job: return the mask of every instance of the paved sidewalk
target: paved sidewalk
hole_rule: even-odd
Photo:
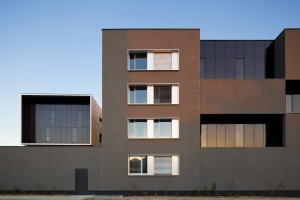
[[[15,196],[9,195],[0,195],[0,200],[76,200],[91,199],[95,196],[91,195],[56,195],[32,195],[34,196],[26,195],[23,196],[19,195]]]
[[[213,197],[166,197],[162,196],[158,197],[131,197],[113,196],[83,195],[48,195],[50,196],[44,195],[32,195],[34,196],[26,195],[22,196],[22,195],[15,196],[9,195],[0,195],[0,200],[282,200],[280,199],[287,200],[300,200],[300,198],[294,198],[296,197],[291,198],[285,197],[226,197],[228,198],[220,197],[217,198]]]

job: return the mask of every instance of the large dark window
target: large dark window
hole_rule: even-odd
[[[201,143],[202,147],[282,147],[285,145],[284,128],[284,115],[280,114],[202,114],[201,117]]]
[[[30,97],[24,96],[22,102],[22,143],[33,143],[42,144],[46,143],[53,144],[90,144],[90,112],[89,97],[85,98],[78,97],[57,97],[57,98],[49,96],[39,97]]]
[[[267,50],[273,42],[269,40],[261,40],[257,41],[251,40],[247,41],[243,40],[238,41],[232,40],[222,40],[218,41],[212,40],[201,40],[200,43],[201,52],[200,65],[201,69],[200,71],[201,75],[201,79],[263,79],[267,77],[272,78],[270,70],[273,66],[268,66],[273,64],[267,60],[272,60],[272,58],[266,59],[273,56],[269,53],[267,55]]]
[[[154,101],[155,105],[157,103],[172,103],[172,99],[171,90],[172,86],[155,86],[154,89]]]
[[[300,89],[299,84],[300,86],[300,81],[298,80],[286,80],[286,112],[289,113],[300,113]]]
[[[147,156],[143,156],[145,157],[129,157],[129,163],[130,171],[129,169],[130,174],[147,174]]]
[[[265,124],[201,124],[201,146],[204,147],[265,147],[266,145],[265,138],[266,128]]]

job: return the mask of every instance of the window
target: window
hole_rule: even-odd
[[[154,158],[154,174],[157,174],[172,175],[172,157],[168,156],[157,156],[155,157]]]
[[[46,128],[46,142],[50,142],[51,140],[50,141],[51,136],[50,138],[51,135],[50,132],[50,128]]]
[[[147,70],[147,54],[145,53],[131,53],[130,56],[130,70]]]
[[[147,136],[147,120],[130,120],[130,132],[129,137],[132,138],[146,138]]]
[[[244,77],[244,60],[242,59],[236,59],[236,79],[243,79]]]
[[[286,95],[286,112],[289,113],[300,113],[300,94],[294,94],[290,95]]]
[[[201,146],[204,147],[266,147],[266,124],[201,124]]]
[[[266,62],[266,60],[272,59],[273,55],[268,55],[265,53],[269,47],[272,41],[251,41],[247,40],[243,41],[234,41],[222,40],[224,41],[208,40],[210,41],[200,40],[200,46],[201,50],[200,67],[201,79],[263,79],[267,77],[265,71],[267,70],[266,67],[270,68]]]
[[[172,68],[172,53],[154,53],[153,65],[153,69],[156,70],[171,70]]]
[[[72,128],[72,142],[77,142],[77,128]]]
[[[129,85],[129,98],[128,100],[129,104],[179,104],[179,88],[178,84],[172,84],[168,85],[164,84],[165,85]]]
[[[128,174],[131,175],[179,175],[179,156],[175,155],[149,155],[145,156],[129,156],[129,167]]]
[[[130,174],[147,174],[147,156],[142,156],[144,157],[129,157]]]
[[[128,138],[131,139],[161,139],[163,138],[168,139],[175,138],[179,138],[179,120],[175,118],[173,119],[129,119],[128,122]]]
[[[78,111],[77,114],[78,116],[77,121],[78,125],[82,125],[82,111]]]
[[[130,103],[133,104],[146,104],[147,102],[147,86],[130,86]]]
[[[165,120],[161,119],[163,120],[154,120],[154,137],[157,138],[172,138],[172,120]]]
[[[51,125],[55,125],[55,110],[51,110]]]
[[[129,65],[128,69],[131,70],[178,70],[179,68],[179,61],[178,50],[129,50],[129,60],[128,65]]]
[[[171,103],[172,98],[171,97],[171,86],[155,86],[154,89],[154,103]]]

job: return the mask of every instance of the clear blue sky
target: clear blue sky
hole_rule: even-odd
[[[19,0],[0,0],[0,110],[0,145],[20,145],[21,124],[20,119],[20,93],[63,93],[92,94],[100,105],[102,105],[102,28],[201,28],[201,39],[273,39],[285,28],[300,28],[300,0],[294,0],[149,0]]]

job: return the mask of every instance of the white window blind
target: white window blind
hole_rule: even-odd
[[[154,53],[153,68],[155,70],[172,70],[172,53]]]
[[[168,156],[170,157],[154,157],[154,174],[170,174],[171,176],[172,172],[172,157]]]

